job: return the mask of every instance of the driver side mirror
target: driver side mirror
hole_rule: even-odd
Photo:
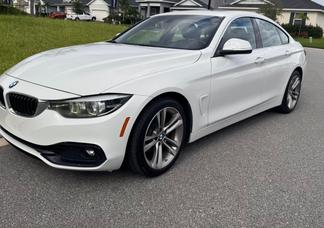
[[[252,53],[252,49],[253,50],[251,45],[248,41],[240,39],[234,38],[232,38],[225,42],[222,49],[218,53],[222,56],[228,55],[243,54],[248,54]]]

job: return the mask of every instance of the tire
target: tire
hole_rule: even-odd
[[[94,22],[96,21],[96,17],[94,17],[90,20]]]
[[[75,21],[79,21],[80,20],[77,16],[75,19]]]
[[[154,177],[162,174],[172,167],[176,161],[179,155],[185,140],[187,131],[187,119],[183,107],[176,101],[171,98],[162,98],[148,105],[138,118],[133,128],[129,141],[127,149],[127,160],[128,166],[133,172],[145,175],[145,176]],[[162,126],[159,130],[158,122]]]
[[[300,97],[301,87],[302,78],[300,73],[298,71],[294,71],[290,78],[286,88],[285,93],[281,104],[278,108],[277,106],[277,111],[286,114],[290,113],[295,110],[296,107]]]

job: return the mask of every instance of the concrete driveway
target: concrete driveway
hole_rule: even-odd
[[[0,148],[0,227],[323,227],[324,221],[324,50],[307,49],[309,65],[300,102],[295,112],[289,115],[284,115],[269,111],[256,116],[213,134],[187,146],[173,169],[161,177],[150,179],[135,175],[125,170],[109,173],[90,173],[63,171],[54,169],[8,145]]]

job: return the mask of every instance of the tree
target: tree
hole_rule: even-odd
[[[50,6],[49,2],[47,0],[44,5],[45,7],[45,12],[47,16],[48,14],[48,9]]]
[[[74,0],[72,3],[72,7],[74,12],[77,14],[82,14],[84,10],[85,7],[83,3],[79,0]]]
[[[121,17],[122,21],[120,22],[127,24],[132,24],[136,22],[139,18],[140,16],[136,8],[132,7],[129,3],[129,0],[118,0],[118,10],[121,14],[122,18]]]
[[[305,23],[303,23],[303,20],[305,22],[310,19],[309,18],[307,15],[308,14],[303,13],[300,15],[300,19],[302,20],[302,23],[300,23],[299,27],[299,31],[298,36],[302,35],[301,34],[301,30],[303,25],[305,25]]]
[[[37,3],[37,6],[36,11],[37,9],[36,15],[40,16],[42,12],[42,5],[40,1]]]
[[[129,12],[130,5],[128,0],[118,0],[118,5],[119,9],[122,13],[123,21],[125,20],[125,16],[129,15],[128,14],[128,10]]]
[[[278,17],[279,16],[280,16],[282,12],[282,8],[281,4],[279,0],[273,1],[275,0],[272,0],[271,3],[266,2],[260,7],[258,12],[270,18],[275,21],[277,21]]]

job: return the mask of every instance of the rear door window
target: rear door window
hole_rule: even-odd
[[[256,19],[257,24],[259,28],[262,41],[263,45],[263,47],[269,47],[282,45],[281,37],[280,36],[278,32],[278,28],[274,25],[271,23],[260,19]]]

